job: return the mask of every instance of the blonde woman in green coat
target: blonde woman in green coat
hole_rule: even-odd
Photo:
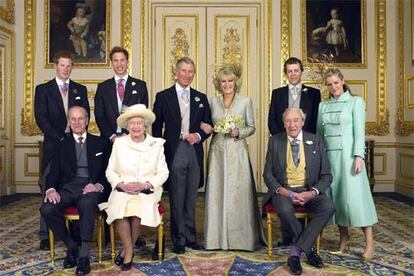
[[[332,186],[325,192],[335,203],[336,211],[333,217],[333,223],[338,225],[340,236],[339,251],[342,253],[348,248],[349,238],[348,227],[361,227],[365,236],[366,243],[362,258],[364,262],[372,260],[374,253],[374,245],[372,225],[378,222],[376,211],[369,184],[364,162],[365,132],[365,105],[362,97],[352,96],[348,88],[345,84],[343,75],[339,69],[329,69],[324,76],[325,83],[330,93],[330,99],[320,103],[318,115],[317,132],[324,140],[329,161],[330,161],[333,178]]]

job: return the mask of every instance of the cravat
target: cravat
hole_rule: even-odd
[[[65,97],[67,95],[68,91],[68,84],[67,83],[63,83],[65,84],[61,85],[61,90]]]
[[[85,139],[81,136],[79,137],[78,138],[78,142],[80,145],[82,151],[83,149],[83,144],[84,146],[83,139]]]
[[[300,140],[295,138],[291,142],[291,146],[293,161],[296,167],[299,163],[299,152]]]
[[[181,97],[185,104],[188,104],[189,103],[189,99],[190,97],[189,93],[186,89],[182,89],[182,92]]]
[[[298,93],[299,87],[295,86],[294,85],[291,89],[292,95],[294,100],[295,98],[296,100]]]
[[[124,96],[125,89],[123,84],[123,80],[122,78],[118,80],[117,88],[119,97],[121,101],[123,100]]]

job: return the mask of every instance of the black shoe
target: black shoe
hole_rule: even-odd
[[[287,262],[288,265],[293,275],[298,275],[302,274],[302,267],[300,262],[300,258],[297,256],[289,256]]]
[[[88,274],[91,270],[90,266],[90,262],[89,257],[82,257],[84,258],[79,258],[78,264],[76,270],[76,275],[84,275]]]
[[[121,270],[123,271],[127,271],[131,269],[133,261],[134,255],[135,254],[133,254],[130,262],[128,263],[123,263],[121,266]]]
[[[292,241],[290,240],[281,240],[283,241],[279,241],[277,244],[277,247],[287,247],[292,245]]]
[[[175,245],[173,248],[173,252],[177,254],[184,254],[185,252],[185,246]]]
[[[123,251],[120,251],[117,255],[114,260],[114,262],[117,266],[121,266],[124,262],[124,258],[121,256],[121,252]]]
[[[49,239],[44,239],[40,241],[40,244],[39,249],[42,250],[49,250],[50,248],[50,244]]]
[[[162,247],[162,252],[161,259],[160,259],[158,247],[158,239],[155,243],[155,244],[152,254],[152,260],[156,261],[161,260],[165,259],[164,258],[165,246],[165,238],[163,238]]]
[[[139,238],[138,236],[137,242],[136,240],[135,247],[138,249],[144,248],[146,247],[146,243],[145,239],[144,239],[140,236]]]
[[[308,263],[313,266],[318,268],[322,268],[324,266],[322,260],[319,255],[318,255],[316,250],[315,247],[312,247],[310,252],[307,255]]]
[[[201,245],[196,242],[191,242],[193,243],[187,243],[186,246],[195,250],[204,250],[204,246]]]
[[[64,260],[63,265],[64,268],[72,268],[76,266],[77,264],[77,259],[79,254],[78,249],[72,249],[67,251],[67,254]]]

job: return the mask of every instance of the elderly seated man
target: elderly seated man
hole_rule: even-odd
[[[76,275],[84,275],[90,273],[90,261],[89,252],[94,230],[94,223],[99,203],[105,199],[111,190],[110,186],[105,177],[105,172],[107,165],[109,140],[89,134],[86,130],[89,120],[87,111],[83,107],[75,106],[68,110],[68,123],[72,133],[60,141],[55,158],[52,163],[50,174],[46,178],[46,194],[40,210],[48,226],[54,233],[58,239],[63,241],[68,251],[63,264],[64,268],[70,268],[76,266]],[[80,217],[79,222],[81,243],[79,249],[77,243],[69,236],[64,224],[64,209],[71,206],[76,207],[79,211]]]
[[[287,108],[283,114],[283,120],[286,133],[280,133],[270,137],[263,176],[269,191],[264,199],[264,204],[271,200],[278,213],[281,223],[285,225],[293,238],[294,245],[291,249],[287,263],[292,273],[299,276],[302,272],[302,267],[300,261],[301,252],[305,252],[310,265],[320,268],[324,265],[313,246],[318,236],[335,211],[333,203],[324,193],[333,180],[322,140],[318,136],[301,130],[305,121],[305,115],[300,108]],[[313,213],[312,219],[305,229],[295,216],[295,206],[302,206]]]

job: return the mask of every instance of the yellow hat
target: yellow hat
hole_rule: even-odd
[[[143,104],[136,104],[126,108],[122,114],[117,118],[117,124],[122,128],[126,128],[128,118],[129,119],[135,117],[141,117],[145,119],[148,124],[152,124],[155,120],[156,117],[154,113]]]

